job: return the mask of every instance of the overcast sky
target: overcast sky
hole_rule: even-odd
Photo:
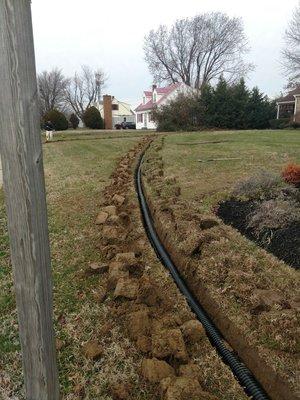
[[[102,67],[110,77],[105,92],[113,95],[120,100],[129,101],[134,107],[140,101],[143,90],[152,85],[152,78],[144,61],[143,44],[144,35],[161,24],[171,25],[176,19],[191,16],[208,11],[223,11],[229,15],[242,17],[251,50],[246,58],[256,66],[247,82],[249,86],[257,86],[269,96],[274,96],[280,92],[286,81],[280,68],[280,51],[283,45],[282,37],[294,8],[299,0],[254,0],[250,1],[236,0],[186,0],[182,1],[168,0],[84,0],[32,0],[33,19],[37,67],[38,71],[47,70],[57,66],[67,75],[72,75],[83,63],[94,68]]]

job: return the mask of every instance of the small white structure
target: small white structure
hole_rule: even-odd
[[[193,90],[191,87],[183,83],[175,83],[165,87],[158,87],[155,85],[152,86],[152,90],[143,92],[143,96],[142,103],[135,109],[136,117],[136,129],[156,129],[156,124],[153,120],[152,113],[154,108],[159,107],[168,103],[176,98],[180,93],[187,94],[192,92]]]
[[[131,105],[128,103],[117,100],[114,96],[111,96],[111,105],[112,121],[113,129],[116,124],[121,124],[124,120],[128,122],[135,122],[135,114],[133,110],[131,109]],[[99,103],[96,104],[97,109],[98,108],[103,119],[105,119],[104,107],[104,103],[105,99]],[[105,97],[103,98],[107,97],[109,96],[103,96]]]

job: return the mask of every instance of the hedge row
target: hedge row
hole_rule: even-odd
[[[46,122],[50,120],[53,125],[56,131],[61,131],[66,130],[70,127],[77,130],[80,121],[76,114],[72,113],[68,121],[65,115],[61,112],[55,109],[53,109],[44,115],[42,119],[42,128]],[[96,107],[88,107],[83,115],[83,119],[85,126],[91,129],[103,129],[104,125],[103,120],[99,111]]]

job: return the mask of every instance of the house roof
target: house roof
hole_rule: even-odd
[[[297,88],[291,91],[286,95],[280,98],[276,99],[276,101],[280,103],[281,102],[290,102],[295,101],[295,95],[300,95],[300,87],[297,87]]]
[[[159,94],[164,95],[155,103],[153,103],[152,98],[152,92],[150,91],[144,91],[145,95],[149,97],[151,95],[151,99],[146,103],[145,104],[141,103],[135,110],[136,111],[141,111],[150,110],[155,106],[153,105],[158,105],[171,93],[180,86],[184,84],[181,83],[174,83],[166,87],[156,88],[156,92]]]

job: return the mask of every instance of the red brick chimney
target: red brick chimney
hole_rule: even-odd
[[[111,130],[113,128],[112,123],[113,123],[112,118],[112,96],[108,95],[104,95],[103,98],[103,102],[104,120],[104,125],[105,129]]]

